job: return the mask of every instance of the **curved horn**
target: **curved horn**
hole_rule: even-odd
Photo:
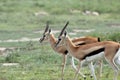
[[[69,23],[69,22],[68,20],[66,24],[61,31],[60,36],[59,34],[59,38],[64,32],[66,28]]]
[[[49,27],[49,21],[47,21],[45,30],[43,34],[48,31]]]

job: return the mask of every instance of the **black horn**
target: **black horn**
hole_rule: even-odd
[[[60,35],[57,37],[60,37],[64,32],[66,28],[69,23],[69,22],[68,20],[66,24],[61,31]]]
[[[45,30],[43,34],[48,31],[49,27],[49,21],[47,21]]]

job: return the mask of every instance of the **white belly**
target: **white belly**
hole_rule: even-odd
[[[104,52],[102,52],[100,53],[92,56],[86,57],[85,61],[86,60],[88,62],[89,62],[102,59],[104,56]]]

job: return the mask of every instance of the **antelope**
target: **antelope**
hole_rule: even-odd
[[[49,24],[47,21],[46,27],[44,31],[43,36],[39,39],[41,40],[39,40],[41,44],[43,41],[48,41],[51,45],[52,49],[56,52],[63,55],[62,70],[62,71],[61,75],[63,76],[61,76],[63,80],[65,66],[68,52],[66,48],[64,46],[60,46],[56,48],[55,46],[57,41],[56,37],[55,39],[53,32],[52,34],[50,27],[49,29]],[[73,43],[78,46],[79,45],[83,45],[91,43],[94,43],[100,41],[100,39],[99,38],[91,37],[82,37],[84,38],[80,38],[72,39],[72,41]],[[72,57],[71,64],[72,62],[72,66],[76,71],[77,69],[74,63],[74,57]],[[82,76],[87,77],[85,75],[81,74]],[[64,25],[66,26],[69,24]],[[100,65],[101,67],[101,64]]]
[[[105,41],[93,43],[84,45],[76,46],[72,41],[69,36],[68,36],[66,31],[64,31],[65,29],[64,30],[65,26],[61,31],[60,35],[58,36],[58,40],[56,44],[56,48],[60,46],[58,45],[64,45],[70,54],[75,58],[79,60],[78,67],[78,69],[75,74],[74,79],[75,80],[77,80],[78,74],[80,72],[82,72],[80,70],[83,64],[87,63],[88,65],[89,66],[90,66],[91,71],[94,75],[94,80],[98,80],[97,79],[94,73],[94,69],[92,63],[92,61],[99,60],[101,60],[103,58],[107,61],[112,68],[114,72],[114,75],[113,80],[117,80],[118,73],[119,69],[118,64],[120,65],[120,44],[116,42],[112,41]]]

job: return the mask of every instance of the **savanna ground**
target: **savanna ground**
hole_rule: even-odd
[[[60,80],[61,72],[61,55],[58,54],[51,49],[50,45],[46,43],[40,44],[38,40],[40,39],[37,38],[41,37],[46,24],[46,20],[50,22],[50,26],[53,30],[60,31],[67,21],[71,22],[70,23],[67,29],[68,32],[71,37],[89,36],[93,36],[100,37],[102,41],[105,40],[111,40],[115,41],[120,42],[120,1],[118,0],[0,0],[0,47],[11,48],[11,47],[18,48],[10,53],[9,51],[7,56],[0,56],[0,80]],[[68,57],[67,65],[65,71],[65,80],[72,80],[75,73],[71,67],[70,62],[70,58]],[[113,75],[113,71],[112,70],[109,66],[104,66],[103,71],[103,76],[99,79],[102,80],[112,80]],[[3,63],[17,63],[20,65],[14,66],[4,66]],[[100,15],[93,15],[92,13],[88,14],[83,14],[84,11],[96,12]],[[29,41],[20,41],[22,38],[26,40],[26,38],[33,39],[38,39],[34,41],[31,40]],[[86,68],[85,71],[83,70],[84,73],[88,74],[89,72],[88,68]],[[58,36],[59,32],[55,34],[56,38]],[[12,40],[19,40],[19,41],[14,41],[12,43]],[[119,74],[118,79],[119,80],[120,79]],[[83,79],[80,77],[79,75],[79,79]],[[89,76],[87,80],[90,80]],[[96,73],[98,73],[97,70]],[[105,64],[106,65],[106,61]]]

